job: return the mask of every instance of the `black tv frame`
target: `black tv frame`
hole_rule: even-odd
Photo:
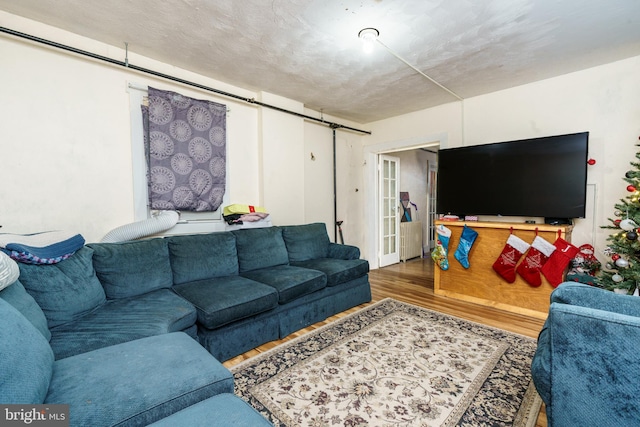
[[[587,172],[589,131],[570,134],[541,137],[470,146],[441,149],[438,154],[438,169],[436,210],[439,214],[531,217],[543,217],[548,224],[571,224],[573,218],[584,218],[586,214]]]

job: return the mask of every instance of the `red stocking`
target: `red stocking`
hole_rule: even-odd
[[[579,252],[578,248],[558,236],[557,240],[553,244],[556,248],[551,255],[548,260],[543,266],[541,270],[542,273],[553,287],[557,287],[562,282],[564,273],[570,262],[575,256]]]
[[[530,245],[526,242],[513,234],[511,234],[508,239],[498,259],[493,263],[493,269],[509,283],[513,283],[516,278],[516,264],[523,254],[529,249]]]
[[[556,247],[539,236],[536,236],[522,263],[517,267],[517,271],[523,278],[528,283],[532,286],[537,287],[541,285],[541,270],[542,268],[556,248]]]

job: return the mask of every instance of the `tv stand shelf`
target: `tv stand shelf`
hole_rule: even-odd
[[[560,230],[560,237],[570,242],[572,225],[564,225],[463,221],[436,221],[436,226],[443,225],[452,231],[449,247],[449,269],[443,272],[438,266],[434,266],[434,294],[445,296],[543,319],[547,317],[549,306],[549,297],[554,288],[542,275],[542,286],[533,288],[517,273],[515,283],[508,283],[491,267],[500,255],[511,232],[530,244],[534,240],[536,233],[550,243],[555,241]],[[453,257],[465,224],[478,232],[478,236],[470,252],[469,258],[470,268],[466,269]],[[519,261],[523,261],[524,255]]]

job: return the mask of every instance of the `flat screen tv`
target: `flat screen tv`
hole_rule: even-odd
[[[578,133],[439,150],[438,156],[437,199],[437,213],[461,216],[472,215],[543,217],[551,223],[585,217],[588,147],[588,132]]]

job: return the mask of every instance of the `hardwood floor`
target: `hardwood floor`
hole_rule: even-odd
[[[434,265],[430,257],[413,259],[405,263],[401,263],[371,271],[369,275],[372,291],[372,302],[376,302],[386,298],[391,298],[476,322],[534,338],[536,338],[543,325],[543,320],[503,311],[490,307],[483,306],[436,295],[433,292]],[[323,321],[296,332],[281,340],[270,342],[225,362],[224,365],[229,368],[251,357],[273,348],[278,345],[361,309],[370,304],[364,304],[333,316]],[[536,427],[547,427],[547,422],[543,407],[540,412]]]

